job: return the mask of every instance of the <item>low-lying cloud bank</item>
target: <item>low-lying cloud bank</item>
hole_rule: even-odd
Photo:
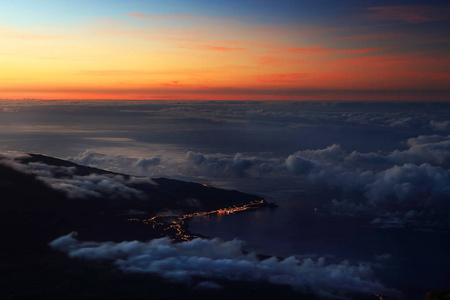
[[[340,145],[335,144],[323,149],[314,149],[299,151],[286,157],[272,157],[268,154],[251,156],[240,153],[232,154],[207,154],[190,151],[186,154],[184,161],[178,162],[152,157],[146,158],[130,158],[126,166],[124,157],[117,157],[126,172],[136,169],[138,161],[148,160],[147,175],[169,176],[176,174],[196,178],[239,178],[254,177],[267,179],[276,178],[297,178],[316,184],[323,184],[332,188],[339,188],[345,193],[330,202],[333,211],[352,214],[364,211],[376,213],[386,218],[387,223],[374,222],[373,225],[401,227],[406,224],[421,223],[420,219],[426,219],[441,214],[450,208],[450,136],[431,135],[407,139],[404,150],[395,150],[389,153],[373,152],[346,152]],[[74,161],[94,165],[115,159],[114,157],[89,151],[79,155]],[[361,196],[355,198],[354,192],[358,192]],[[353,193],[351,197],[347,197],[348,193]]]
[[[263,260],[258,260],[254,253],[242,254],[242,242],[238,240],[224,241],[217,239],[196,239],[190,242],[172,243],[169,238],[154,239],[148,242],[130,241],[118,243],[108,242],[103,243],[78,241],[76,233],[71,233],[55,240],[50,243],[51,247],[67,253],[69,257],[96,260],[103,260],[110,261],[124,272],[156,274],[167,279],[192,285],[197,277],[209,280],[208,286],[220,287],[213,279],[223,279],[235,281],[263,281],[275,284],[287,285],[302,292],[310,292],[324,297],[339,298],[347,293],[360,293],[374,295],[372,293],[395,294],[395,291],[388,289],[374,279],[371,267],[367,264],[352,265],[347,260],[337,264],[326,264],[324,257],[317,259],[307,258],[300,260],[294,257],[285,258],[281,261],[274,257]]]
[[[323,149],[298,151],[284,159],[280,158],[245,157],[240,154],[231,157],[188,152],[186,162],[195,170],[200,170],[211,176],[217,175],[221,170],[224,175],[229,175],[231,171],[238,176],[295,177],[302,178],[316,184],[324,184],[330,187],[337,187],[346,192],[360,192],[363,197],[349,199],[345,195],[332,201],[333,209],[353,213],[363,211],[371,211],[404,220],[403,225],[407,221],[431,215],[437,215],[450,208],[450,136],[435,136],[421,136],[406,140],[406,150],[396,150],[390,153],[362,153],[354,151],[349,154],[336,144]]]
[[[383,217],[371,223],[383,227],[402,227],[407,224],[427,222],[431,216],[441,216],[448,227],[448,219],[442,214],[450,208],[450,140],[450,136],[421,136],[407,140],[406,144],[408,148],[402,151],[396,150],[388,154],[355,152],[347,153],[338,145],[333,145],[325,149],[300,151],[288,157],[285,162],[287,170],[295,176],[302,176],[312,183],[321,183],[333,187],[339,187],[345,192],[357,191],[363,194],[362,198],[345,197],[333,200],[334,209],[352,213],[360,211],[370,211],[380,213]],[[428,222],[429,226],[439,225],[438,219],[433,223]]]
[[[108,170],[121,171],[125,171],[130,174],[134,174],[141,175],[148,171],[149,171],[161,164],[161,158],[158,156],[153,156],[146,158],[141,158],[129,157],[122,155],[109,155],[100,153],[90,150],[86,150],[73,157],[68,157],[67,159],[76,163],[83,165],[90,165],[108,169]]]
[[[112,174],[102,174],[76,175],[76,167],[55,166],[42,163],[31,162],[26,164],[20,162],[20,158],[26,157],[26,155],[17,155],[15,156],[0,156],[0,163],[23,173],[35,175],[37,179],[43,182],[51,188],[64,192],[70,198],[103,197],[109,199],[119,199],[142,198],[146,196],[142,192],[129,186],[135,183],[153,183],[149,178],[132,177],[126,178],[124,176]]]

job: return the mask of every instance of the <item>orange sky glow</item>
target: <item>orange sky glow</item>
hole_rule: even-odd
[[[78,14],[62,21],[71,7],[56,7],[51,12],[60,14],[56,20],[45,20],[47,12],[29,10],[27,23],[18,16],[15,20],[0,18],[0,99],[36,98],[41,99],[140,99],[197,100],[450,100],[450,66],[449,41],[442,26],[448,25],[449,17],[441,14],[433,16],[433,12],[443,8],[429,6],[425,8],[413,6],[359,7],[347,15],[333,18],[322,23],[312,18],[307,20],[297,17],[286,22],[282,12],[278,16],[278,22],[258,20],[257,15],[242,14],[235,17],[192,9],[187,13],[166,13],[162,7],[159,13],[151,13],[144,7],[130,5],[96,15],[81,16],[89,3]],[[18,1],[26,8],[27,1]]]

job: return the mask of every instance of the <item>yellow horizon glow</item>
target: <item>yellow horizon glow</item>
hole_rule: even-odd
[[[18,28],[0,25],[0,53],[2,74],[0,78],[0,98],[16,99],[27,98],[52,99],[167,99],[190,100],[283,100],[372,99],[413,99],[415,91],[419,91],[419,96],[437,100],[447,97],[450,63],[445,52],[428,52],[411,49],[406,53],[393,52],[392,41],[398,38],[398,34],[369,34],[368,38],[389,39],[378,47],[369,47],[360,41],[368,40],[363,36],[352,34],[347,38],[333,40],[327,47],[319,30],[301,30],[292,26],[251,25],[239,20],[215,19],[190,15],[168,15],[160,16],[137,13],[127,13],[122,20],[102,19],[76,28]],[[371,95],[376,90],[386,92]]]

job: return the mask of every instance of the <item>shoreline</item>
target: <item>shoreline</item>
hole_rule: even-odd
[[[147,219],[133,218],[126,219],[126,221],[143,223],[146,225],[151,225],[156,232],[166,234],[161,234],[162,236],[166,236],[172,239],[172,241],[178,242],[185,241],[190,241],[196,238],[206,238],[204,237],[190,232],[187,222],[189,220],[196,217],[208,217],[211,215],[227,215],[245,211],[259,209],[265,207],[273,206],[275,204],[269,204],[263,199],[257,201],[253,201],[247,204],[240,206],[235,206],[226,208],[222,208],[210,211],[202,212],[196,212],[188,214],[174,215],[156,215]]]

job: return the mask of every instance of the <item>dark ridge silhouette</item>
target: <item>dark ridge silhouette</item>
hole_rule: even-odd
[[[128,175],[123,174],[109,171],[97,168],[85,166],[78,164],[65,160],[47,156],[40,154],[35,154],[29,153],[27,157],[20,158],[19,161],[25,164],[32,162],[37,163],[42,163],[47,165],[65,167],[76,167],[75,175],[86,176],[92,174],[101,174],[122,175],[128,177]]]

